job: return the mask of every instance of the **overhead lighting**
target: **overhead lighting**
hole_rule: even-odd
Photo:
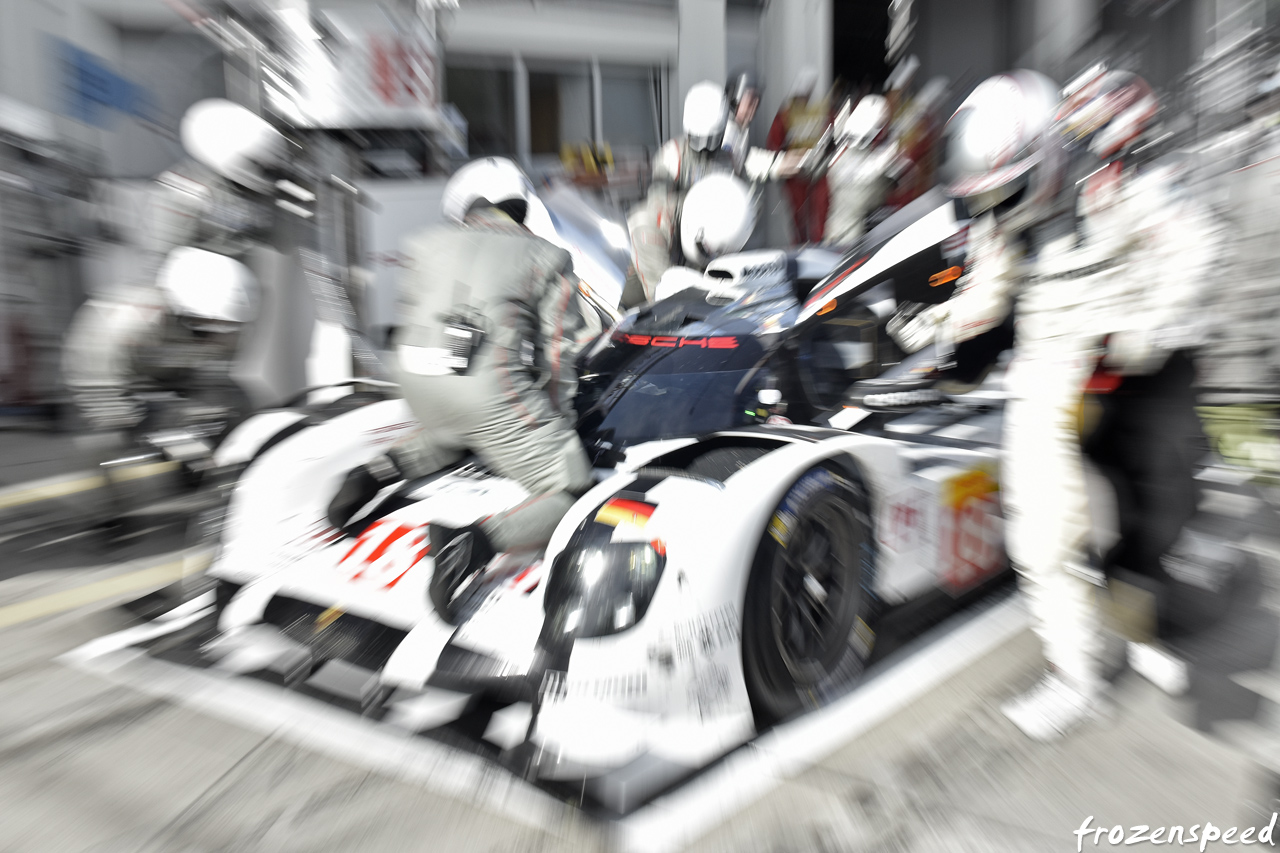
[[[305,209],[300,206],[285,200],[277,200],[274,204],[282,209],[306,219],[314,217],[314,212]]]
[[[315,194],[288,180],[283,179],[277,181],[275,185],[277,189],[287,193],[295,198],[307,203],[313,202],[316,198]]]

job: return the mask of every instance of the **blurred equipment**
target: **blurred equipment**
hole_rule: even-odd
[[[724,138],[724,147],[733,153],[735,172],[742,172],[750,145],[750,128],[759,106],[762,89],[753,71],[743,70],[733,75],[726,86],[726,94],[730,115]]]
[[[0,95],[0,422],[42,422],[55,417],[64,397],[58,375],[58,359],[61,339],[70,323],[83,290],[78,260],[87,240],[91,165],[82,153],[58,141],[52,116]]]

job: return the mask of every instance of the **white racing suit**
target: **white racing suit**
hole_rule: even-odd
[[[1100,358],[1117,373],[1144,374],[1157,370],[1170,352],[1195,345],[1198,333],[1192,322],[1201,284],[1215,256],[1218,236],[1200,210],[1174,192],[1168,174],[1159,171],[1136,178],[1115,193],[1107,206],[1083,203],[1082,239],[1073,234],[1047,245],[1032,264],[1019,265],[1012,244],[989,215],[972,226],[969,269],[951,301],[921,313],[898,334],[907,349],[917,348],[938,338],[962,341],[999,325],[1017,291],[1016,350],[1008,373],[1001,489],[1006,514],[1008,551],[1030,603],[1047,660],[1069,684],[1091,696],[1103,687],[1100,662],[1104,645],[1098,596],[1101,575],[1089,567],[1090,518],[1079,430],[1081,395]]]
[[[645,200],[636,206],[627,218],[631,238],[635,276],[628,284],[624,299],[628,306],[653,301],[663,274],[670,267],[683,263],[679,231],[680,211],[685,194],[701,177],[716,173],[734,173],[738,151],[724,149],[708,152],[693,151],[684,139],[673,139],[664,144],[655,158],[652,182]],[[643,293],[635,293],[637,284]]]
[[[501,213],[493,209],[470,213],[464,226],[440,226],[408,240],[408,260],[402,290],[405,325],[397,332],[395,370],[406,400],[423,427],[418,435],[392,449],[390,456],[406,477],[425,476],[473,451],[497,474],[517,480],[531,494],[527,503],[482,521],[481,529],[497,551],[542,547],[577,497],[592,485],[591,466],[575,430],[576,356],[600,331],[600,319],[580,297],[569,253],[537,237]],[[479,346],[468,354],[455,349],[459,324],[449,318],[462,318],[483,333]]]
[[[891,184],[891,177],[898,160],[896,143],[890,143],[869,151],[846,145],[836,153],[827,169],[830,200],[823,243],[828,245],[847,246],[857,242],[864,232],[867,216],[882,205]]]
[[[261,222],[262,211],[225,187],[221,181],[201,167],[184,162],[157,177],[131,210],[103,204],[103,226],[123,238],[129,266],[118,281],[111,281],[79,307],[67,334],[62,357],[62,376],[81,415],[90,428],[99,433],[136,427],[147,414],[136,395],[140,385],[178,386],[183,391],[207,390],[220,401],[240,396],[237,384],[215,374],[234,354],[239,342],[238,334],[195,335],[180,325],[157,285],[157,277],[169,253],[180,246],[199,245],[231,255],[244,249],[233,237]]]

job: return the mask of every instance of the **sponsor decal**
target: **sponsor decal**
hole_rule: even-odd
[[[320,614],[315,618],[313,630],[313,636],[321,633],[345,613],[342,608],[335,606],[329,608]]]
[[[685,337],[670,335],[659,335],[655,336],[625,333],[616,333],[613,340],[636,346],[647,346],[663,348],[674,348],[695,347],[705,349],[734,349],[739,347],[737,336]]]
[[[426,543],[427,527],[400,524],[387,520],[379,520],[365,529],[338,563],[339,567],[355,571],[348,578],[349,583],[358,581],[382,583],[382,589],[391,589],[430,552],[430,545]]]
[[[908,391],[883,393],[866,395],[861,399],[864,406],[906,406],[927,405],[945,400],[945,396],[942,392],[935,389],[920,389]]]
[[[632,701],[648,694],[648,674],[644,672],[623,674],[598,678],[576,678],[563,671],[549,669],[544,675],[540,690],[540,700],[545,704],[574,699],[587,699],[599,701]]]
[[[284,545],[274,556],[272,564],[275,569],[284,569],[331,544],[338,542],[342,537],[342,533],[328,524],[327,520],[317,520],[306,530]]]
[[[894,498],[887,508],[880,526],[880,543],[888,549],[898,553],[903,553],[913,550],[919,545],[923,535],[923,528],[926,522],[926,496],[917,489],[907,489]]]
[[[615,498],[608,501],[600,508],[595,516],[594,521],[616,528],[626,526],[642,529],[646,526],[657,506],[637,500]]]
[[[402,437],[403,433],[420,429],[420,425],[411,421],[388,425],[365,430],[363,434],[370,437],[369,444],[376,446],[394,443]]]
[[[727,666],[712,664],[701,667],[696,678],[689,683],[688,691],[690,703],[697,708],[700,716],[709,716],[719,713],[727,706],[730,696],[730,680]]]
[[[785,272],[786,267],[784,259],[775,259],[775,260],[761,264],[749,266],[742,268],[739,278],[742,280],[781,275]]]
[[[943,564],[940,585],[954,594],[970,589],[993,575],[1003,564],[1003,525],[998,498],[999,485],[991,472],[981,468],[975,468],[958,475],[943,485],[940,528]]]
[[[740,632],[739,614],[733,606],[727,604],[685,622],[674,625],[669,634],[664,636],[662,642],[649,650],[649,659],[665,666],[670,662],[691,660],[708,657],[721,648],[735,642]]]
[[[797,520],[796,511],[797,507],[817,491],[834,488],[837,484],[837,477],[825,468],[818,468],[806,474],[789,490],[770,522],[768,531],[778,544],[786,548]]]

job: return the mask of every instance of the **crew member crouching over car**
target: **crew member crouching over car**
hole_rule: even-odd
[[[407,268],[402,284],[402,325],[395,334],[395,371],[406,401],[423,428],[416,436],[351,473],[331,505],[330,522],[341,528],[385,486],[401,479],[424,476],[473,452],[496,474],[516,480],[530,493],[528,502],[460,529],[433,524],[428,531],[435,570],[431,588],[433,602],[445,619],[456,619],[454,596],[496,553],[544,547],[562,516],[592,483],[590,462],[573,427],[577,352],[600,332],[598,316],[581,302],[569,253],[534,235],[523,225],[534,191],[530,181],[511,160],[485,157],[459,170],[446,187],[443,205],[448,224],[425,231],[407,241]]]

